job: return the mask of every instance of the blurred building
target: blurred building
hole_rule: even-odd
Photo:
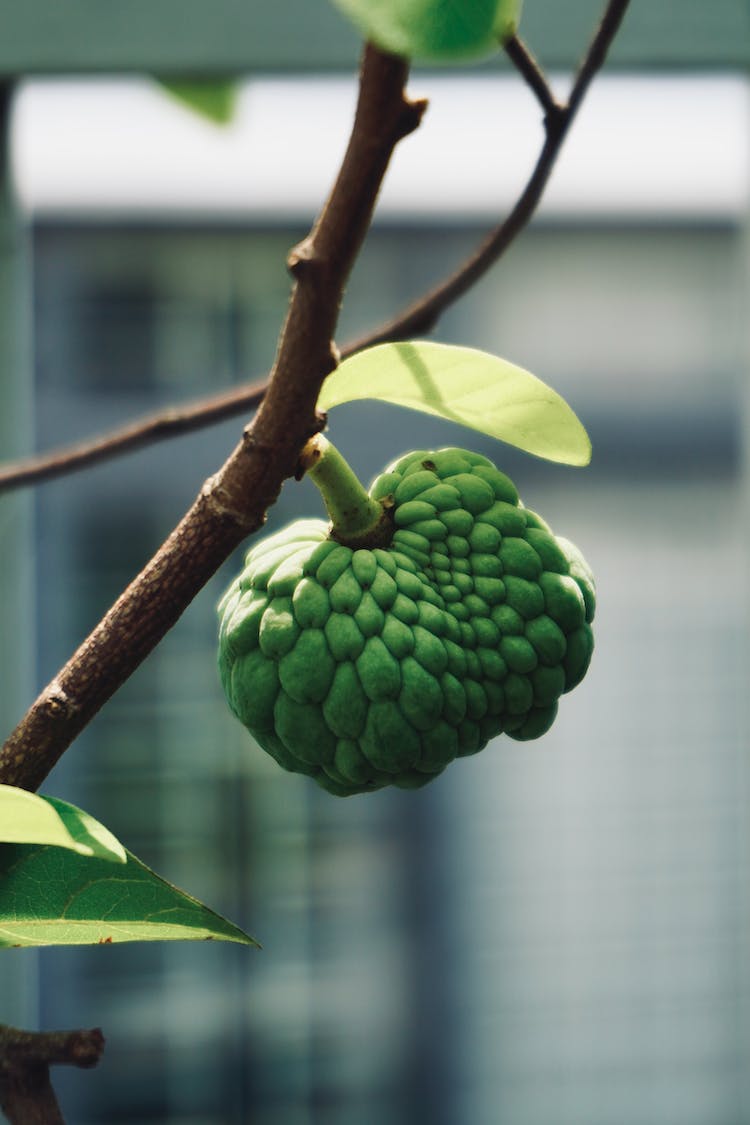
[[[38,955],[41,1025],[103,1025],[109,1046],[96,1072],[60,1074],[57,1085],[70,1120],[82,1124],[242,1125],[651,1125],[746,1125],[750,1122],[747,705],[747,472],[746,468],[748,92],[743,80],[620,80],[603,81],[573,134],[545,210],[504,261],[440,323],[438,338],[493,350],[534,371],[568,398],[591,432],[595,459],[585,472],[542,463],[445,423],[367,402],[339,408],[330,434],[364,479],[408,448],[466,444],[496,459],[515,479],[523,498],[584,550],[598,577],[597,651],[590,673],[538,745],[499,740],[422,791],[337,800],[268,761],[226,711],[215,672],[215,603],[238,562],[226,567],[52,773],[45,790],[75,801],[107,824],[139,858],[254,933],[264,950],[184,944],[50,950]],[[320,202],[333,164],[308,160],[298,178],[276,136],[300,111],[298,87],[250,86],[243,106],[258,134],[258,197],[242,206],[240,156],[196,124],[140,85],[28,88],[17,109],[19,185],[32,221],[37,447],[48,448],[267,371],[289,291],[284,258]],[[424,74],[419,86],[434,98],[435,134],[395,172],[345,303],[341,340],[368,329],[454,266],[478,239],[518,186],[530,148],[515,85],[487,78],[455,87]],[[36,680],[43,685],[165,536],[236,440],[241,418],[36,489]],[[308,86],[311,115],[333,105],[329,140],[345,127],[350,85]],[[306,483],[287,485],[268,527],[320,510],[314,490]],[[501,142],[491,150],[492,121],[466,139],[465,110],[496,98]],[[167,115],[186,146],[160,155],[147,114]],[[128,185],[101,150],[107,130],[134,173]],[[438,151],[454,153],[465,142],[467,155],[439,173]],[[78,188],[66,177],[75,133]],[[177,188],[182,167],[201,182]]]

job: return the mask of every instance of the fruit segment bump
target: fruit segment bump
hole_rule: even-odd
[[[301,519],[250,548],[242,570],[219,604],[219,673],[230,708],[262,748],[287,770],[308,774],[332,794],[347,796],[392,785],[416,789],[441,774],[453,760],[474,754],[502,733],[517,741],[541,737],[555,720],[560,697],[581,682],[591,661],[596,597],[593,576],[581,552],[520,501],[515,484],[486,457],[457,447],[408,453],[386,468],[366,491],[335,446],[318,434],[304,450],[300,464],[321,491],[330,520]]]

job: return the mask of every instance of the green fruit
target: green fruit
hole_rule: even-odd
[[[322,492],[332,521],[301,520],[248,550],[244,569],[220,602],[219,669],[230,707],[259,743],[283,768],[311,775],[332,794],[347,795],[393,785],[411,789],[427,782],[456,758],[477,752],[501,732],[521,741],[544,735],[555,719],[559,697],[582,680],[592,655],[595,590],[591,571],[575,545],[554,535],[541,518],[521,505],[514,484],[485,458],[459,448],[411,453],[387,468],[366,494],[334,447],[318,437],[305,468]]]

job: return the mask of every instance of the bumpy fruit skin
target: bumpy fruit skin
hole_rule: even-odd
[[[552,534],[546,523],[521,504],[514,484],[485,457],[460,449],[413,452],[397,461],[375,480],[369,494],[392,508],[394,533],[388,548],[352,549],[329,537],[329,525],[320,520],[299,521],[250,549],[245,566],[220,603],[219,673],[231,708],[261,746],[285,769],[312,775],[327,791],[343,796],[393,785],[418,788],[441,772],[454,758],[474,754],[501,732],[521,741],[545,734],[555,718],[559,697],[581,681],[592,657],[595,590],[591,572],[576,546]]]

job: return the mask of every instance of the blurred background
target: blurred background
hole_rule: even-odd
[[[750,1125],[750,823],[748,819],[747,432],[750,94],[740,70],[636,70],[633,58],[597,82],[575,125],[538,218],[489,275],[442,319],[436,338],[491,350],[532,370],[567,398],[591,433],[595,457],[586,471],[546,464],[452,425],[368,402],[332,411],[330,436],[365,480],[406,450],[464,444],[488,455],[514,478],[524,501],[583,549],[598,578],[597,648],[590,672],[538,744],[499,739],[422,790],[336,799],[274,765],[228,713],[215,672],[215,604],[242,560],[240,552],[195,601],[173,632],[81,737],[47,781],[45,791],[86,807],[147,864],[250,931],[264,948],[180,944],[6,952],[0,966],[1,1020],[33,1027],[103,1026],[108,1046],[98,1070],[55,1074],[63,1109],[76,1124],[242,1125],[697,1125]],[[242,84],[234,124],[221,130],[199,120],[142,77],[28,78],[17,87],[11,120],[12,175],[25,238],[12,249],[32,302],[11,291],[15,347],[34,377],[0,382],[0,432],[9,455],[93,435],[156,409],[266,373],[289,295],[284,259],[321,205],[347,137],[354,99],[356,47],[346,46],[348,67],[260,75]],[[237,440],[241,418],[0,501],[3,537],[1,714],[7,730],[160,543]],[[398,149],[375,226],[353,276],[341,318],[341,343],[376,325],[457,264],[515,198],[542,138],[538,107],[518,78],[483,69],[477,74],[418,71],[411,88],[432,102],[421,131]],[[289,482],[268,520],[268,531],[321,509],[314,488]]]

